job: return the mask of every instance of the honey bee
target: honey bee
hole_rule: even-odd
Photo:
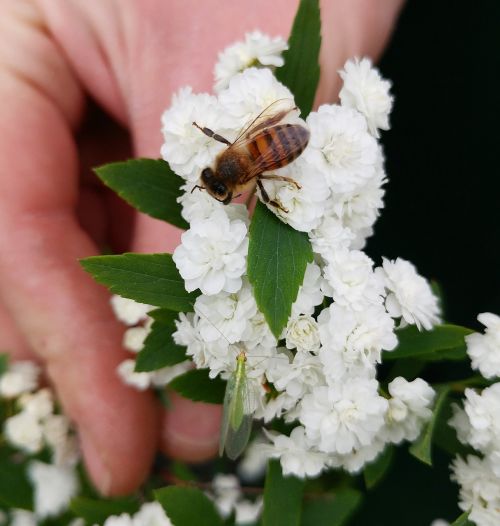
[[[307,146],[310,135],[309,130],[300,124],[280,123],[286,116],[297,108],[288,101],[278,100],[262,111],[238,136],[233,143],[208,128],[200,126],[195,122],[192,124],[208,136],[229,146],[216,157],[214,168],[208,166],[202,170],[200,178],[202,185],[197,185],[193,190],[197,188],[207,190],[212,197],[226,205],[236,196],[252,188],[256,179],[263,201],[287,212],[278,202],[271,200],[263,185],[261,180],[277,180],[289,182],[300,189],[300,185],[291,178],[265,173],[285,166],[295,160]]]

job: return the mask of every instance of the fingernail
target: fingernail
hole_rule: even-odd
[[[201,462],[213,457],[217,453],[219,438],[219,431],[221,411],[220,407],[212,405],[192,402],[172,393],[171,397],[172,407],[165,413],[162,429],[161,445],[164,453],[175,458],[192,462]]]
[[[108,496],[111,494],[112,482],[112,473],[108,466],[104,457],[104,452],[99,444],[95,444],[91,437],[85,433],[81,433],[80,436],[81,446],[86,467],[92,481],[97,490],[104,496]]]

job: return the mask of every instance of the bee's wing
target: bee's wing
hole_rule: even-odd
[[[258,133],[266,128],[277,124],[289,113],[297,108],[291,99],[278,99],[265,108],[258,116],[244,126],[233,143],[229,148],[237,148],[242,146]]]
[[[227,385],[224,403],[224,410],[219,449],[219,454],[222,455],[224,451],[230,459],[235,460],[243,451],[248,442],[252,428],[253,416],[253,408],[251,402],[248,384],[244,375],[236,388],[235,376],[232,376]],[[233,411],[242,411],[242,415],[234,415]],[[237,426],[233,427],[233,422],[238,422]]]

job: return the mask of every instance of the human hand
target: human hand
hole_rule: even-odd
[[[193,403],[172,394],[172,409],[162,414],[150,393],[139,393],[122,384],[114,371],[125,356],[121,346],[122,329],[111,313],[107,293],[80,270],[77,259],[99,253],[99,247],[107,245],[119,251],[172,252],[179,239],[179,230],[139,214],[132,223],[129,210],[93,183],[87,167],[126,155],[127,137],[120,128],[101,120],[84,120],[88,109],[87,93],[110,116],[130,131],[134,156],[157,157],[160,149],[160,116],[178,87],[188,84],[196,91],[210,91],[213,65],[220,50],[256,27],[272,35],[287,35],[298,3],[287,0],[274,1],[271,12],[267,1],[256,0],[252,3],[187,0],[110,0],[92,3],[81,0],[4,0],[0,2],[2,43],[0,50],[0,123],[0,335],[15,359],[34,356],[42,362],[67,412],[77,425],[87,468],[100,491],[109,494],[129,493],[145,478],[158,445],[169,455],[191,461],[207,459],[217,451],[219,407]],[[338,88],[337,70],[349,56],[361,55],[377,56],[387,39],[401,0],[325,0],[323,7],[322,75],[317,103],[335,99]]]

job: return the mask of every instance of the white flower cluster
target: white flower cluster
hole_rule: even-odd
[[[78,492],[79,485],[75,467],[80,457],[76,436],[71,428],[69,419],[64,415],[55,413],[55,404],[52,391],[47,388],[39,389],[38,378],[40,370],[36,364],[27,361],[12,363],[0,378],[0,397],[13,400],[16,413],[4,420],[4,436],[10,445],[28,455],[36,455],[46,448],[51,454],[53,463],[49,464],[36,460],[30,461],[28,468],[28,474],[34,490],[34,515],[15,514],[11,519],[11,524],[17,519],[35,522],[51,516],[56,516],[66,510],[71,499]]]
[[[377,129],[388,130],[389,126],[388,118],[392,108],[393,99],[389,92],[391,85],[390,81],[383,79],[377,69],[373,68],[371,60],[367,58],[360,60],[356,58],[354,61],[348,61],[339,73],[343,81],[343,86],[339,94],[342,105],[354,108],[364,115],[367,121],[370,133],[378,138],[378,133]]]
[[[107,518],[103,524],[105,526],[173,526],[172,523],[166,514],[162,506],[157,502],[147,502],[142,505],[138,512],[132,515],[123,512],[121,515],[112,515]]]
[[[260,496],[254,501],[244,499],[239,481],[237,477],[233,475],[229,475],[217,474],[212,481],[212,490],[206,494],[214,501],[219,512],[224,519],[228,518],[233,512],[235,515],[235,525],[253,524],[257,522],[261,513],[263,504],[262,496]]]
[[[139,303],[132,300],[115,295],[110,298],[115,317],[127,326],[122,341],[123,347],[132,353],[137,353],[142,350],[145,341],[151,330],[153,319],[148,316],[148,311],[154,310],[152,306]],[[135,359],[129,358],[120,363],[117,369],[117,373],[124,383],[141,391],[151,388],[162,388],[175,378],[191,368],[190,361],[185,361],[175,365],[162,368],[152,372],[135,372]]]
[[[280,457],[284,472],[313,477],[329,466],[356,471],[382,451],[386,444],[415,439],[429,416],[435,392],[421,378],[410,382],[398,377],[388,385],[389,394],[381,396],[375,369],[383,353],[397,347],[396,322],[429,329],[439,320],[439,306],[427,281],[420,277],[412,264],[401,259],[385,260],[378,269],[362,249],[382,206],[385,180],[382,149],[376,138],[376,128],[386,129],[391,105],[389,86],[367,60],[346,63],[341,105],[324,105],[306,118],[311,140],[300,158],[276,172],[300,183],[300,189],[287,182],[264,181],[268,195],[282,207],[268,207],[285,222],[309,235],[316,261],[309,264],[287,325],[277,342],[256,305],[246,274],[249,216],[245,207],[237,204],[222,205],[204,191],[193,191],[201,173],[226,146],[200,132],[193,121],[233,141],[240,130],[277,99],[294,99],[290,91],[276,80],[269,69],[248,67],[240,60],[238,68],[217,68],[233,76],[216,85],[217,96],[192,93],[189,87],[181,90],[162,117],[164,140],[162,154],[174,171],[186,181],[180,201],[184,218],[191,224],[173,258],[189,292],[200,289],[193,313],[180,315],[173,340],[184,347],[198,368],[208,368],[211,377],[227,378],[236,368],[236,357],[244,348],[254,416],[267,422],[278,416],[297,424],[289,436],[267,434],[269,442],[259,446],[262,455]],[[224,52],[221,57],[234,57],[237,49],[248,48],[248,41]],[[266,48],[270,41],[262,35],[261,47],[253,39],[254,48]],[[317,309],[325,301],[330,305],[317,316]]]
[[[500,316],[490,313],[480,313],[477,320],[487,327],[484,334],[475,333],[466,337],[467,352],[472,362],[472,367],[478,370],[486,378],[500,377]]]
[[[459,440],[464,444],[471,446],[481,454],[481,456],[469,455],[465,460],[458,456],[452,464],[453,478],[460,486],[460,506],[464,511],[471,510],[470,519],[479,526],[492,526],[500,523],[500,381],[478,393],[473,389],[466,389],[463,407],[454,405],[454,414],[449,423],[455,428]],[[484,334],[475,333],[466,337],[467,349],[473,367],[479,370],[484,377],[489,378],[500,376],[500,317],[491,313],[482,313],[477,318],[487,328]]]
[[[47,387],[34,392],[25,392],[16,401],[21,410],[5,420],[4,427],[5,436],[11,445],[29,454],[39,453],[45,446],[51,450],[54,464],[58,466],[74,466],[78,460],[79,454],[76,439],[71,429],[70,422],[66,416],[54,413],[54,402],[52,393]]]
[[[30,463],[28,470],[29,477],[34,487],[34,502],[35,516],[40,519],[47,517],[59,515],[67,509],[71,500],[77,493],[79,489],[79,482],[77,473],[73,466],[59,466],[45,463],[35,460]]]
[[[463,407],[453,405],[454,414],[449,423],[456,430],[458,439],[464,444],[473,447],[481,456],[470,455],[465,459],[457,457],[452,464],[453,478],[460,486],[460,494],[459,507],[465,511],[470,510],[470,520],[479,526],[491,526],[500,524],[500,381],[479,392],[470,388],[465,389]],[[472,361],[473,367],[479,369],[482,375],[488,378],[500,376],[500,317],[490,313],[483,313],[478,316],[479,321],[487,327],[485,334],[475,333],[466,337],[467,351]]]
[[[465,511],[470,511],[469,518],[472,522],[478,526],[497,526],[500,522],[500,481],[498,477],[491,468],[491,464],[487,458],[483,458],[473,455],[469,455],[465,460],[460,457],[456,458],[452,465],[453,474],[452,479],[456,481],[460,486],[459,501],[460,508]]]
[[[282,37],[272,38],[256,30],[245,35],[245,41],[236,43],[228,47],[219,54],[218,61],[215,66],[214,71],[215,82],[214,91],[219,92],[227,87],[232,77],[250,67],[278,67],[282,66],[284,62],[281,54],[289,48],[286,42]]]
[[[8,399],[17,397],[24,393],[30,392],[36,389],[38,385],[38,378],[40,374],[40,368],[34,362],[26,361],[13,362],[4,373],[0,377],[0,396]]]

